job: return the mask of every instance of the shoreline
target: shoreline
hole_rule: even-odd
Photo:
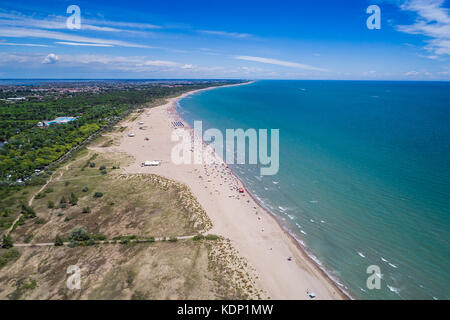
[[[304,258],[309,260],[309,262],[315,266],[330,282],[334,286],[341,292],[345,299],[353,300],[354,299],[349,292],[340,286],[338,281],[333,279],[328,270],[315,261],[314,258],[318,259],[311,251],[309,248],[302,244],[293,232],[288,227],[284,225],[280,218],[262,203],[250,190],[247,185],[231,167],[230,169],[233,174],[244,187],[245,191],[253,200],[260,207],[266,212],[266,214],[272,217],[282,230],[290,239],[298,249],[298,250],[302,252]],[[180,100],[198,92],[220,88],[252,84],[256,81],[250,81],[248,82],[231,85],[227,85],[196,90],[186,93],[178,97],[174,102],[174,110],[177,117],[191,130],[192,129],[185,119],[183,119],[176,109],[177,105],[179,105]]]
[[[183,98],[199,92],[222,87],[250,84],[254,81],[237,84],[206,88],[190,91],[169,99],[167,103],[147,110],[147,117],[153,125],[157,125],[155,119],[165,123],[145,130],[147,134],[152,133],[151,137],[156,139],[155,148],[145,149],[140,152],[137,145],[127,136],[130,130],[122,133],[120,150],[135,156],[136,162],[125,169],[131,173],[154,173],[185,184],[202,205],[213,223],[213,227],[210,231],[230,239],[240,255],[246,259],[258,274],[258,282],[271,299],[309,299],[309,293],[315,292],[318,299],[352,299],[313,259],[294,236],[271,211],[264,207],[246,187],[244,183],[228,165],[212,151],[217,162],[212,165],[175,165],[169,160],[170,148],[169,144],[170,136],[169,132],[176,129],[169,126],[172,120],[180,119],[193,134],[193,131],[176,110],[177,103]],[[141,167],[137,165],[144,156],[160,154],[157,159],[166,158],[159,167]],[[221,193],[229,192],[237,186],[245,187],[247,196],[236,195],[236,190],[227,197]],[[136,121],[147,121],[144,113],[133,122],[129,121],[132,128]],[[215,188],[214,194],[209,188],[213,183]],[[141,149],[148,146],[144,143],[140,143]],[[136,139],[141,136],[139,129],[136,134]],[[207,178],[200,174],[202,169]],[[222,186],[227,183],[232,187]],[[200,139],[203,146],[207,145]],[[153,117],[148,117],[150,112]]]

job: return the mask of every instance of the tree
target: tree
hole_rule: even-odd
[[[2,248],[8,249],[12,247],[13,247],[13,241],[10,235],[3,235]]]
[[[54,245],[57,246],[63,246],[64,244],[63,240],[58,234],[55,238]]]

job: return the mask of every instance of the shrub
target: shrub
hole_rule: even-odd
[[[45,194],[39,193],[33,198],[38,199],[40,199],[45,197]]]
[[[85,207],[81,210],[83,211],[81,212],[86,214],[91,212],[90,208],[89,207]]]
[[[44,192],[47,193],[52,193],[54,191],[53,188],[47,188],[47,190],[46,188]]]
[[[107,174],[107,171],[105,170],[101,170],[100,172],[102,175]]]
[[[93,196],[95,198],[101,198],[103,195],[103,193],[101,192],[95,192]]]
[[[58,234],[55,238],[54,245],[57,246],[62,246],[64,245],[63,240]]]
[[[85,241],[89,239],[90,238],[88,233],[84,228],[80,226],[77,226],[73,228],[70,235],[70,240],[75,241]]]
[[[63,212],[59,212],[58,211],[57,216],[62,216],[65,214]]]
[[[70,183],[70,181],[65,181],[65,186],[68,186]]]
[[[69,201],[72,206],[73,206],[77,205],[78,201],[78,199],[76,195],[72,192],[70,195],[70,197]]]
[[[204,237],[202,234],[199,234],[193,237],[193,241],[199,241],[205,238]]]
[[[45,223],[45,219],[43,218],[38,218],[35,220],[35,224],[44,224]]]
[[[90,239],[86,242],[86,246],[91,246],[95,244],[95,240],[91,238],[92,239]]]
[[[3,235],[2,248],[8,249],[12,247],[13,247],[13,241],[10,235]]]
[[[100,233],[95,233],[97,234],[94,234],[91,238],[98,241],[102,241],[106,240],[106,236]]]
[[[173,242],[177,242],[178,239],[175,237],[170,237],[168,241]]]
[[[2,268],[4,266],[10,261],[18,258],[20,254],[19,253],[17,250],[13,249],[11,250],[9,250],[2,255],[0,257],[0,268]]]
[[[77,245],[75,241],[71,241],[68,245],[68,247],[73,248],[77,246],[75,245]]]
[[[95,163],[94,162],[90,162],[89,165],[89,167],[94,168],[95,167]]]
[[[130,239],[126,238],[124,240],[123,238],[120,242],[120,244],[128,244],[130,241]]]
[[[72,219],[70,217],[66,216],[64,220],[66,222],[70,221]]]
[[[36,217],[36,214],[33,208],[28,206],[29,205],[23,204],[22,204],[21,208],[21,212],[25,218],[26,219],[28,219]]]
[[[106,169],[107,168],[103,165],[99,167],[100,172],[101,171]]]
[[[49,209],[53,209],[55,205],[53,201],[48,201],[48,207]]]
[[[88,192],[89,188],[88,190],[88,187],[84,187],[82,190],[82,192]]]
[[[218,240],[219,238],[219,236],[211,234],[209,234],[204,238],[207,240]]]

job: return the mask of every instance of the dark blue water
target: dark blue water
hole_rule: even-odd
[[[450,83],[440,82],[276,81],[259,81],[249,85],[216,89],[193,95],[180,101],[179,111],[187,121],[202,120],[204,128],[280,128],[280,170],[276,176],[260,176],[258,167],[249,165],[233,166],[236,172],[260,201],[282,220],[283,224],[309,249],[315,258],[330,275],[355,297],[363,299],[450,299],[450,262]],[[381,271],[381,289],[369,290],[366,285],[368,265],[378,265]]]

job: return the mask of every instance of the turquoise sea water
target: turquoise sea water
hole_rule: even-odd
[[[258,81],[249,85],[214,89],[190,96],[179,101],[178,110],[182,117],[192,125],[193,120],[203,120],[203,128],[280,128],[280,170],[276,176],[260,176],[258,168],[251,165],[231,166],[251,191],[309,250],[322,267],[354,297],[360,299],[450,299],[450,83],[423,82],[301,81]],[[382,274],[381,289],[369,290],[366,286],[367,275],[366,270],[369,265],[379,265]]]

